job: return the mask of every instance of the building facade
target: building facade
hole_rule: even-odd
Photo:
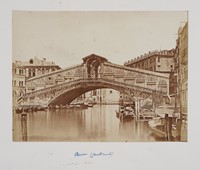
[[[174,82],[173,78],[174,68],[174,61],[175,49],[170,49],[172,50],[153,51],[140,56],[140,57],[135,58],[124,63],[124,65],[129,67],[143,69],[151,71],[163,73],[168,74],[170,75],[169,92],[169,94],[174,94],[174,86],[173,82]]]
[[[28,60],[30,61],[21,62],[23,61],[18,61],[14,62],[18,65],[19,65],[25,69],[25,75],[26,79],[33,77],[38,76],[55,71],[60,69],[60,67],[53,62],[47,61],[46,58],[43,58],[42,60],[36,57],[33,57],[35,58]]]
[[[96,89],[98,90],[93,90],[86,93],[82,95],[75,100],[75,102],[78,101],[93,102],[93,103],[102,104],[119,104],[120,94],[121,93],[113,89]]]
[[[174,68],[174,63],[173,59],[174,55],[174,49],[170,50],[156,51],[153,51],[148,53],[140,56],[140,57],[135,58],[124,63],[124,65],[129,67],[143,69],[157,72],[164,73],[170,73]]]
[[[14,108],[17,104],[17,100],[24,94],[25,94],[25,69],[21,66],[14,63],[12,63],[12,85],[13,89],[12,90],[13,104]]]
[[[180,111],[181,115],[187,115],[188,96],[188,24],[187,22],[184,26],[179,29],[178,34],[177,47],[175,58],[176,58],[177,72],[177,102],[179,106],[180,104]]]
[[[95,95],[94,95],[96,99],[97,103],[106,104],[118,104],[119,102],[120,94],[121,93],[117,91],[112,89],[98,89],[97,91],[96,89]]]

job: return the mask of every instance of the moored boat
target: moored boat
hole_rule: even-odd
[[[120,106],[118,111],[116,111],[116,117],[120,119],[122,121],[131,121],[135,118],[134,111],[131,107],[127,106],[128,107]]]
[[[164,118],[157,116],[159,117],[154,117],[153,119],[148,121],[149,128],[151,129],[153,135],[154,135],[161,138],[165,138],[167,137],[167,133],[165,131],[165,122]]]
[[[23,112],[23,107],[17,107],[15,110],[16,113],[18,114]]]

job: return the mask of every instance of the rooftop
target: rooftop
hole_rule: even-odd
[[[126,66],[137,62],[148,58],[156,55],[162,56],[166,56],[173,57],[174,55],[174,51],[176,50],[172,49],[170,50],[162,50],[158,51],[158,50],[153,51],[149,51],[149,53],[146,53],[140,56],[136,57],[133,59],[129,60],[123,64]]]
[[[40,59],[37,57],[33,57],[35,58],[32,58],[28,61],[15,61],[15,64],[19,66],[59,66],[57,65],[52,61],[47,61],[46,58]]]

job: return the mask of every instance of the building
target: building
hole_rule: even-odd
[[[33,77],[38,76],[55,71],[60,69],[60,67],[53,62],[47,61],[46,58],[43,58],[42,60],[36,57],[33,57],[35,58],[28,60],[30,61],[21,62],[23,61],[18,61],[14,62],[18,65],[19,65],[25,69],[25,75],[26,79]]]
[[[128,61],[124,63],[124,65],[130,67],[134,68],[138,68],[153,71],[163,73],[170,73],[174,68],[174,63],[173,59],[174,55],[174,49],[170,50],[154,51],[153,51],[146,54],[142,55],[141,56]]]
[[[124,65],[129,67],[143,69],[147,70],[152,71],[169,74],[170,75],[170,79],[169,94],[174,94],[174,86],[173,82],[174,82],[173,78],[174,64],[174,57],[175,49],[170,49],[172,50],[153,51],[140,56],[140,57],[135,58],[124,63]]]
[[[121,93],[113,89],[95,89],[97,90],[93,90],[86,93],[77,98],[78,99],[74,101],[80,101],[84,99],[84,101],[93,102],[99,104],[119,104],[120,94]]]
[[[17,100],[24,94],[25,94],[25,69],[21,66],[14,63],[12,63],[12,85],[13,89],[12,90],[13,104],[14,108],[17,104]]]
[[[176,93],[176,105],[180,106],[180,114],[183,115],[187,115],[187,108],[188,90],[188,23],[186,23],[182,28],[181,26],[178,32],[178,38],[177,43],[175,56],[176,70],[176,80],[177,84]]]
[[[96,90],[96,95],[95,93],[97,103],[106,104],[118,104],[119,102],[120,94],[121,93],[117,91],[112,89],[100,89]]]

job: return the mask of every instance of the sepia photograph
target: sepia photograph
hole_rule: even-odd
[[[188,24],[188,11],[34,11],[12,10],[12,141],[17,142],[188,142],[188,101]]]

